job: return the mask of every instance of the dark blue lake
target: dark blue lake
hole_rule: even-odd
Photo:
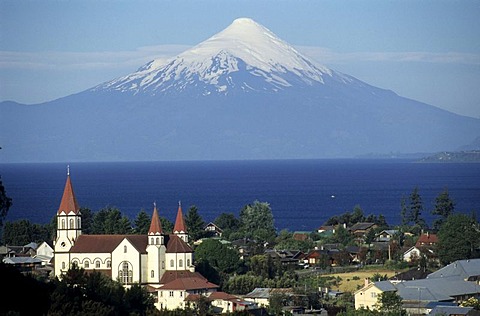
[[[428,164],[394,160],[276,160],[272,161],[217,161],[100,163],[72,163],[70,167],[75,194],[80,205],[96,211],[107,206],[117,207],[132,220],[141,209],[151,212],[155,200],[161,215],[173,221],[180,199],[185,213],[191,205],[196,205],[205,221],[213,221],[221,212],[232,212],[237,215],[243,206],[256,200],[270,202],[277,229],[302,230],[314,230],[332,216],[351,210],[358,204],[366,214],[383,214],[391,225],[399,224],[400,220],[400,204],[402,196],[408,196],[417,185],[425,208],[423,215],[430,225],[432,218],[430,214],[436,196],[446,188],[455,202],[457,211],[467,213],[480,210],[480,164]],[[13,206],[8,213],[7,220],[27,219],[34,223],[48,223],[55,214],[59,206],[66,178],[66,164],[0,164],[0,174],[8,194],[13,200]]]

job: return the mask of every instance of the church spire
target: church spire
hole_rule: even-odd
[[[66,215],[67,214],[71,212],[78,214],[80,209],[77,202],[73,189],[73,188],[70,177],[70,168],[71,167],[67,166],[67,178],[61,202],[57,214],[61,214],[63,211]]]
[[[175,223],[173,231],[175,233],[187,233],[187,231],[183,216],[182,208],[181,206],[181,202],[179,201],[178,205],[178,209]]]
[[[154,203],[154,207],[153,214],[150,227],[149,230],[148,235],[162,235],[163,233],[160,219],[158,213],[155,201]]]

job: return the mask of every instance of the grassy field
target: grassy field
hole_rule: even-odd
[[[386,275],[389,277],[393,276],[395,273],[394,271],[379,268],[377,269],[360,270],[346,273],[338,273],[332,274],[322,275],[322,277],[327,277],[332,276],[336,278],[338,277],[342,279],[336,285],[332,285],[331,288],[333,290],[345,292],[355,292],[358,288],[363,286],[366,278],[369,278],[378,273],[383,276]]]

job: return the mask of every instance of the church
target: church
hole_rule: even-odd
[[[82,234],[82,215],[74,193],[69,170],[62,198],[57,214],[57,231],[54,243],[54,266],[55,276],[60,278],[74,264],[88,272],[93,270],[104,273],[114,280],[119,281],[126,287],[136,283],[146,286],[148,290],[155,298],[155,304],[158,309],[169,309],[184,308],[186,303],[194,297],[201,295],[210,296],[217,291],[218,286],[210,282],[199,273],[195,272],[194,261],[194,252],[188,243],[188,235],[180,202],[179,204],[173,233],[163,232],[156,205],[154,205],[152,218],[148,234],[144,235],[90,235]]]

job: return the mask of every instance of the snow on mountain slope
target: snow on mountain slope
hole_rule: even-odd
[[[357,80],[351,77],[341,74],[319,65],[309,60],[287,43],[279,38],[268,29],[248,18],[239,18],[222,31],[203,42],[173,58],[165,64],[154,60],[140,68],[136,72],[97,86],[92,90],[115,90],[125,92],[156,94],[182,92],[188,88],[196,90],[200,94],[207,95],[213,92],[225,94],[234,89],[239,89],[243,91],[278,91],[298,84],[305,85],[324,84],[327,77],[341,83],[352,83]]]

